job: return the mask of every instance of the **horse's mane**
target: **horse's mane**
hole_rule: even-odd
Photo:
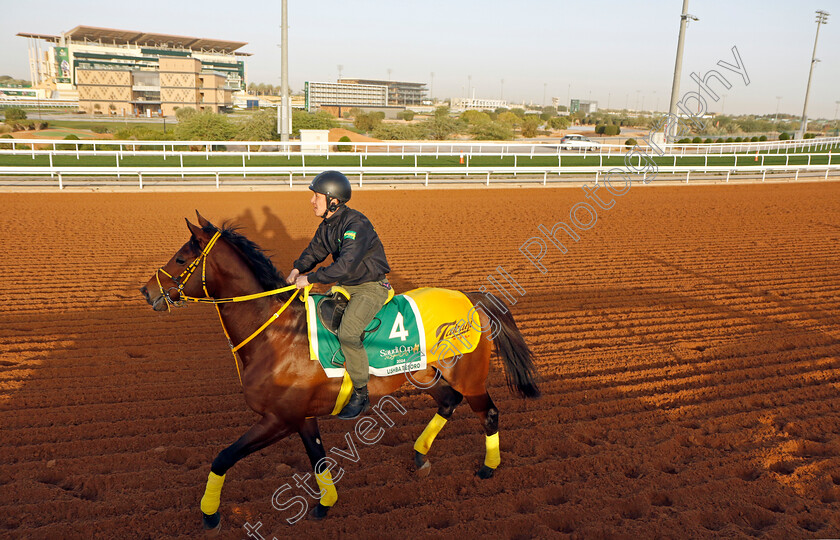
[[[236,231],[240,228],[225,221],[219,229],[210,224],[201,229],[206,233],[212,235],[218,231],[222,232],[220,236],[237,249],[244,258],[261,286],[265,290],[271,290],[282,287],[285,283],[279,272],[261,247]],[[194,236],[191,240],[197,251],[201,250]]]

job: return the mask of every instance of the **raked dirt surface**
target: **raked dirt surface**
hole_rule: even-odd
[[[286,524],[292,512],[273,509],[271,494],[310,467],[297,435],[244,459],[228,473],[222,496],[223,538],[247,538],[243,524],[261,522],[260,535],[269,538],[748,538],[826,538],[840,535],[840,182],[773,185],[633,187],[575,241],[566,241],[566,255],[549,243],[542,274],[518,250],[526,240],[567,217],[572,206],[587,199],[580,188],[360,191],[350,204],[369,215],[385,244],[397,292],[424,285],[475,291],[501,264],[526,292],[511,309],[536,356],[544,397],[526,402],[508,393],[499,361],[493,359],[489,390],[500,410],[502,462],[493,479],[482,481],[473,476],[484,456],[484,435],[468,406],[462,404],[433,444],[431,475],[420,480],[412,470],[412,443],[435,412],[432,399],[405,386],[395,395],[408,410],[376,445],[359,447],[359,461],[340,460],[339,501],[325,521]],[[153,312],[137,290],[190,236],[183,221],[197,210],[216,224],[230,218],[243,226],[242,233],[273,253],[273,261],[284,274],[317,227],[306,193],[2,193],[0,281],[0,538],[200,538],[199,503],[212,458],[257,420],[243,401],[233,363],[213,308],[197,304],[168,314]],[[343,447],[350,423],[333,418],[320,421],[325,448]]]

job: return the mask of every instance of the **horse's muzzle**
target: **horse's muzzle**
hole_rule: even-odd
[[[161,295],[154,299],[152,299],[148,290],[146,286],[139,288],[141,293],[144,297],[148,304],[152,306],[153,310],[158,311],[162,311],[166,310],[166,299]]]

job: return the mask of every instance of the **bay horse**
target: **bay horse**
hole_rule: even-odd
[[[192,237],[139,290],[155,311],[165,311],[188,300],[215,304],[226,336],[241,364],[240,380],[247,405],[262,418],[242,436],[218,454],[212,463],[201,506],[203,526],[212,533],[220,529],[220,494],[226,472],[239,460],[294,433],[299,433],[314,471],[320,499],[308,514],[311,519],[322,519],[338,499],[316,418],[337,413],[340,393],[350,394],[341,378],[328,378],[318,362],[310,359],[304,302],[292,302],[299,291],[294,286],[288,287],[265,252],[226,223],[219,229],[197,213],[199,226],[186,221]],[[369,389],[372,402],[388,396],[408,380],[433,397],[439,409],[414,445],[414,462],[418,475],[426,476],[431,468],[426,456],[434,439],[464,397],[481,422],[485,435],[485,461],[476,473],[481,478],[490,478],[500,462],[498,435],[499,412],[486,389],[493,344],[504,365],[508,388],[523,398],[539,398],[533,356],[508,309],[491,293],[465,293],[478,313],[481,327],[479,342],[474,351],[438,361],[417,372],[370,378]],[[304,500],[298,519],[306,514],[308,503]],[[201,281],[192,278],[200,268]]]

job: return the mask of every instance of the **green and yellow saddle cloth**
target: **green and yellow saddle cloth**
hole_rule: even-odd
[[[436,288],[419,288],[394,297],[384,305],[364,331],[363,342],[369,359],[371,375],[385,376],[422,370],[430,363],[457,355],[475,351],[480,337],[480,323],[478,315],[469,299],[462,292]],[[326,328],[317,313],[317,306],[326,295],[308,294],[305,300],[311,359],[319,362],[328,377],[341,377],[345,374],[344,359],[338,338]],[[333,291],[342,291],[341,287],[334,287]]]

